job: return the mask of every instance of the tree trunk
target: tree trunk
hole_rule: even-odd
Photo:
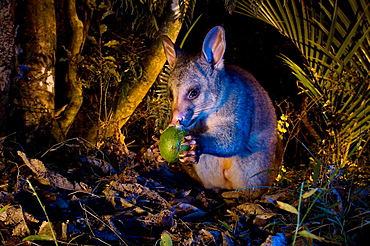
[[[15,106],[14,115],[12,119],[11,125],[14,131],[23,130],[27,133],[32,131],[32,134],[27,137],[33,139],[36,130],[44,131],[41,126],[51,125],[50,124],[54,118],[54,101],[55,93],[54,89],[56,49],[56,20],[55,15],[54,0],[27,0],[18,5],[17,12],[18,24],[19,26],[17,39],[19,44],[18,57],[20,78],[15,83],[13,98]]]
[[[120,130],[128,120],[147,93],[155,81],[162,69],[166,61],[166,59],[162,45],[162,36],[166,35],[173,40],[176,40],[182,25],[180,20],[174,18],[174,13],[171,7],[162,24],[158,33],[143,62],[144,75],[138,83],[134,84],[132,88],[130,88],[128,95],[121,94],[111,118],[108,122],[102,122],[99,124],[94,126],[88,133],[85,139],[94,144],[98,144],[105,138],[111,137],[116,134],[120,134]]]
[[[67,0],[67,14],[72,33],[70,43],[68,47],[69,57],[67,69],[65,78],[66,84],[66,93],[69,100],[69,103],[62,114],[62,116],[54,126],[53,133],[54,138],[58,141],[63,141],[65,138],[71,125],[73,122],[82,104],[83,100],[83,93],[82,84],[78,77],[78,61],[80,52],[81,52],[85,37],[84,32],[84,26],[81,20],[78,18],[76,10],[76,0]]]
[[[7,0],[9,1],[1,1],[0,4],[0,54],[0,137],[6,135],[6,126],[7,118],[6,114],[8,102],[9,89],[10,89],[12,77],[15,65],[14,32],[14,24],[13,1]]]

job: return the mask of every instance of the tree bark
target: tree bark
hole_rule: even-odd
[[[52,122],[54,115],[54,104],[55,90],[54,92],[55,78],[56,40],[56,21],[54,4],[54,0],[30,0],[18,5],[17,12],[18,24],[19,26],[17,39],[19,44],[18,56],[19,68],[19,78],[15,82],[13,102],[15,105],[15,113],[12,119],[11,125],[15,131],[22,130],[29,132],[39,129],[40,126],[45,126]]]
[[[15,65],[14,26],[14,16],[13,7],[14,9],[13,1],[8,0],[6,1],[1,1],[0,4],[0,69],[0,137],[5,136],[7,132],[6,121],[7,123],[7,117],[6,113],[7,109],[9,92],[11,85],[12,77]]]
[[[143,62],[144,75],[138,83],[134,84],[132,88],[130,88],[128,95],[121,94],[111,118],[108,122],[101,122],[90,129],[85,139],[94,144],[99,144],[99,142],[105,138],[111,137],[120,132],[120,130],[128,120],[147,93],[155,81],[162,69],[166,61],[166,59],[162,45],[162,36],[166,35],[173,40],[176,40],[182,25],[181,21],[179,19],[175,19],[175,15],[171,6],[162,24],[158,33]]]
[[[68,58],[69,58],[66,75],[65,79],[66,83],[67,92],[66,92],[69,102],[57,124],[53,130],[53,134],[54,138],[58,141],[63,141],[67,135],[68,131],[74,120],[82,104],[83,100],[83,94],[82,84],[78,77],[78,65],[79,55],[82,49],[85,37],[84,32],[84,26],[82,22],[78,17],[76,10],[76,0],[67,0],[67,14],[72,33],[70,43],[68,49],[69,54]]]

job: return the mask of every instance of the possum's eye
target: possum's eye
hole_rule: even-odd
[[[190,91],[189,89],[188,95],[188,99],[194,99],[198,97],[200,93],[200,90],[198,89],[191,89]]]

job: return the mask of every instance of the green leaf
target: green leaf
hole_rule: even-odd
[[[168,232],[166,232],[166,231],[161,234],[160,246],[171,246],[173,245],[172,240]]]
[[[232,233],[233,229],[233,228],[225,222],[220,220],[219,219],[219,223],[229,231],[231,231]]]
[[[4,212],[9,206],[10,205],[6,205],[0,209],[0,213]]]
[[[299,231],[298,234],[300,236],[308,238],[315,239],[320,241],[324,241],[324,238],[322,237],[317,236],[311,233],[306,230],[301,230],[303,231]]]
[[[36,240],[45,241],[52,241],[54,240],[52,236],[44,234],[41,234],[37,235],[31,235],[26,237],[21,240],[24,241],[32,241]]]

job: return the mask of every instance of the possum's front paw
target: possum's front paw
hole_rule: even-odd
[[[161,163],[165,161],[161,155],[160,154],[158,146],[159,144],[159,136],[157,135],[153,135],[152,138],[155,142],[149,147],[148,152],[151,152],[153,157],[155,161]]]
[[[179,161],[184,163],[187,162],[198,162],[199,158],[199,150],[196,138],[193,136],[190,135],[185,137],[186,141],[186,142],[181,145],[186,145],[190,146],[190,149],[186,151],[185,151],[179,155],[180,157]]]

